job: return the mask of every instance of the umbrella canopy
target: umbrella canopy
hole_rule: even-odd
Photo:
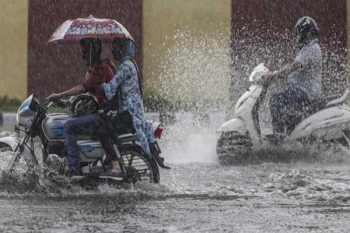
[[[91,15],[86,18],[79,18],[72,20],[67,20],[58,28],[56,30],[51,37],[48,42],[75,42],[85,38],[98,38],[105,42],[112,42],[113,38],[125,38],[129,39],[134,40],[130,34],[123,25],[115,20],[109,19],[97,18]]]

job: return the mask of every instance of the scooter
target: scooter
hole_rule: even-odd
[[[8,172],[13,172],[20,164],[25,166],[24,173],[33,171],[33,170],[47,174],[54,174],[63,175],[67,172],[68,167],[64,136],[63,134],[64,124],[71,116],[65,113],[49,113],[48,110],[51,106],[55,106],[55,102],[47,100],[41,103],[31,94],[21,105],[18,110],[16,118],[17,122],[15,129],[16,135],[7,137],[0,138],[0,151],[13,151],[13,155],[8,167]],[[150,182],[158,183],[160,179],[158,165],[156,159],[145,154],[139,144],[137,135],[133,132],[120,133],[114,132],[112,141],[114,149],[117,155],[120,166],[124,174],[124,181],[133,183],[146,180]],[[82,172],[85,179],[99,180],[99,175],[111,166],[110,161],[106,165],[106,154],[98,138],[91,138],[83,135],[78,139],[79,153],[79,161],[82,167]],[[152,126],[155,137],[159,139],[161,137],[163,129],[160,122],[153,122]],[[42,163],[39,163],[38,157],[39,153],[35,149],[35,144],[39,144],[41,149]],[[162,153],[156,141],[153,148],[158,154]],[[34,141],[35,138],[39,138],[39,140]]]
[[[305,145],[324,143],[336,144],[347,147],[350,147],[350,108],[344,104],[349,92],[347,88],[342,95],[324,96],[314,100],[300,118],[300,121],[294,127],[289,129],[285,134],[269,134],[263,135],[259,119],[259,109],[267,94],[270,83],[262,78],[269,70],[264,64],[260,64],[253,69],[249,77],[250,87],[238,100],[235,106],[233,118],[223,123],[217,130],[219,136],[216,148],[217,156],[222,163],[238,163],[251,154],[257,152],[263,148],[274,147],[282,147],[296,142]]]

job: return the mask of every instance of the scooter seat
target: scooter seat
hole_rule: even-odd
[[[349,93],[349,91],[347,88],[342,95],[340,94],[328,96],[320,97],[315,99],[311,101],[310,105],[308,107],[308,112],[314,113],[328,107],[339,105],[344,103]]]
[[[289,134],[294,128],[297,124],[311,115],[326,108],[335,106],[340,105],[344,103],[349,93],[349,89],[346,89],[342,95],[340,94],[328,96],[325,96],[314,99],[304,106],[304,111],[302,112],[294,111],[293,107],[290,108],[290,115],[293,115],[293,121],[290,125],[287,130],[287,134]]]

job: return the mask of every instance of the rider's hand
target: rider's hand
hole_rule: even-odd
[[[277,78],[277,73],[276,71],[274,72],[269,72],[263,75],[262,78],[264,81],[270,81],[274,79],[276,76]]]
[[[57,99],[56,101],[55,99],[55,104],[57,107],[64,108],[68,106],[69,102],[70,101],[66,100]]]
[[[103,84],[100,84],[100,90],[104,92],[105,83],[101,83]]]

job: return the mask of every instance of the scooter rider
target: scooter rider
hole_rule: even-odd
[[[130,117],[144,153],[151,157],[150,143],[152,142],[152,138],[147,138],[147,135],[151,135],[152,133],[147,131],[152,129],[145,124],[141,85],[138,68],[136,63],[133,58],[135,53],[135,46],[133,41],[129,39],[119,38],[114,38],[112,45],[112,54],[113,56],[119,64],[116,73],[110,82],[102,84],[102,87],[105,92],[107,98],[112,100],[119,92],[122,98],[119,98],[118,109],[119,114]],[[100,175],[100,178],[107,178],[117,176],[120,172],[119,163],[112,158],[112,169]]]
[[[318,35],[319,29],[314,19],[308,16],[304,16],[299,19],[296,24],[295,27],[297,35],[297,41],[300,45],[300,49],[294,61],[285,65],[285,66],[278,70],[264,75],[264,79],[269,80],[280,77],[288,77],[288,88],[283,92],[272,96],[270,100],[270,108],[274,133],[284,133],[294,127],[308,104],[315,98],[319,97],[322,93],[322,79],[321,75],[322,65],[322,54],[317,37]]]
[[[105,82],[109,82],[113,76],[113,71],[106,63],[101,60],[100,56],[102,51],[102,47],[100,39],[92,38],[87,38],[80,41],[82,52],[82,59],[86,61],[86,64],[89,68],[86,74],[84,82],[72,88],[60,93],[54,93],[46,98],[53,100],[88,92],[94,95],[97,99],[99,104],[101,105],[106,101],[105,94],[102,89],[101,91],[100,85]],[[77,135],[94,135],[100,127],[102,123],[96,114],[86,115],[72,118],[66,121],[64,127],[64,135],[68,158],[68,162],[70,170],[68,174],[70,176],[78,177],[82,176],[81,170],[78,157],[79,148],[77,142]]]

